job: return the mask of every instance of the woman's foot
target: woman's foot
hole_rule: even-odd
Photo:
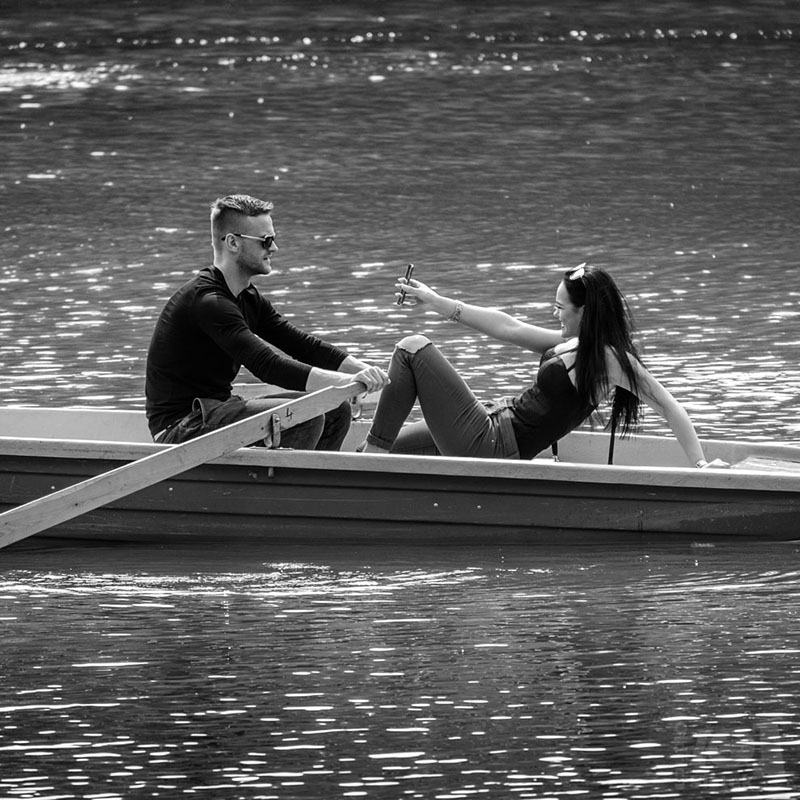
[[[390,451],[373,444],[364,441],[356,448],[356,452],[362,453],[385,454],[389,454]]]

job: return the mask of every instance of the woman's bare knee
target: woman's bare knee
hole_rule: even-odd
[[[431,341],[427,336],[420,334],[413,334],[403,338],[397,343],[397,347],[413,354],[419,351],[431,343]]]

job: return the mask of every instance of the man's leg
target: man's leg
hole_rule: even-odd
[[[352,418],[352,412],[349,402],[344,402],[324,415],[324,427],[315,449],[322,451],[339,451],[349,431]]]
[[[192,412],[160,439],[161,443],[177,444],[278,406],[304,395],[304,392],[287,392],[283,394],[245,400],[234,396],[226,401],[207,399],[196,399]],[[279,446],[299,450],[338,450],[349,429],[350,421],[349,403],[344,403],[332,411],[282,431]]]
[[[347,435],[351,424],[352,412],[349,402],[344,402],[317,419],[323,424],[314,446],[309,446],[311,439],[310,435],[303,434],[302,442],[307,446],[286,443],[284,446],[296,449],[314,449],[322,451],[338,451]],[[296,391],[286,391],[279,394],[258,398],[258,402],[268,402],[277,401],[275,405],[304,396],[307,393]],[[286,431],[285,435],[288,439],[282,438],[282,442],[295,441],[295,437],[290,436],[294,428]],[[253,400],[246,403],[257,402]]]
[[[299,450],[313,450],[318,449],[318,444],[323,433],[325,422],[325,417],[319,416],[282,431],[279,446]],[[251,416],[281,405],[290,400],[304,395],[299,391],[291,396],[272,396],[261,398],[256,398],[245,401],[246,416]]]

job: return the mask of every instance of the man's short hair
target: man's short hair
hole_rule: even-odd
[[[236,194],[217,198],[211,205],[211,224],[212,234],[215,238],[223,236],[230,232],[235,232],[238,225],[238,217],[243,215],[253,217],[269,214],[273,208],[273,203],[243,194]]]

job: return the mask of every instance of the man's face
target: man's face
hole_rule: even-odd
[[[239,248],[237,256],[237,266],[242,270],[252,276],[259,275],[268,275],[271,271],[271,255],[278,250],[277,244],[273,241],[268,248],[264,247],[262,239],[267,236],[275,237],[274,225],[270,215],[266,214],[255,217],[244,217],[239,232],[246,235],[237,237]],[[258,238],[246,238],[249,236]]]

